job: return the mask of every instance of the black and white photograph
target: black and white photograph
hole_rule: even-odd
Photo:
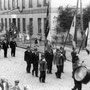
[[[89,90],[90,88],[90,0],[0,0],[0,90]]]

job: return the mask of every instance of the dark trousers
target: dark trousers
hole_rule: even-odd
[[[33,67],[32,74],[33,76],[35,72],[35,76],[38,77],[38,65],[34,65],[33,63]]]
[[[62,63],[62,67],[60,68],[62,68],[62,72],[64,72],[64,60]]]
[[[77,82],[74,78],[74,83],[75,85],[73,89],[71,90],[82,90],[82,83],[78,81]]]
[[[47,64],[48,73],[52,73],[52,62],[48,63]]]
[[[8,49],[4,50],[4,57],[7,57],[7,50]]]
[[[30,73],[31,65],[31,63],[27,61],[27,65],[26,69],[27,73]]]
[[[61,78],[62,66],[63,65],[57,65],[57,69],[56,76],[57,78]]]
[[[46,72],[44,71],[40,71],[40,77],[39,78],[40,82],[45,82],[46,74]]]
[[[11,56],[15,56],[15,49],[11,49]]]

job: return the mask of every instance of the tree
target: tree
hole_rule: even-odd
[[[57,22],[59,22],[59,26],[61,29],[60,28],[61,32],[65,32],[70,29],[71,23],[72,23],[73,15],[75,12],[75,10],[70,7],[67,6],[66,8],[61,7],[60,6],[58,10],[59,12],[59,16],[58,14]]]
[[[84,7],[83,14],[83,27],[85,31],[88,26],[88,22],[90,21],[90,5],[88,5],[85,9]]]
[[[30,36],[30,48],[31,46],[31,38],[33,34],[33,29],[32,25],[28,25],[27,27],[29,36]]]

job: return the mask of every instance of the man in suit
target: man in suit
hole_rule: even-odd
[[[5,39],[3,42],[2,47],[4,51],[4,57],[7,58],[7,51],[9,47],[8,44],[7,40]]]
[[[37,48],[35,48],[33,54],[32,59],[33,63],[33,67],[32,74],[33,76],[35,72],[35,76],[38,77],[38,68],[39,56],[39,51],[38,53]]]
[[[11,54],[11,56],[14,56],[15,58],[15,54],[17,45],[15,39],[13,37],[12,41],[10,41]]]
[[[31,66],[32,56],[32,51],[31,51],[29,46],[28,46],[26,51],[24,53],[24,60],[25,60],[27,64],[26,69],[27,73],[30,73]]]

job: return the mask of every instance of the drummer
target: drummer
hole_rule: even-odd
[[[71,89],[74,90],[82,90],[82,82],[80,81],[76,81],[74,77],[74,73],[76,69],[80,66],[79,62],[80,62],[78,55],[76,53],[76,57],[75,55],[74,57],[73,70],[73,74],[74,84],[75,84],[73,88]]]

